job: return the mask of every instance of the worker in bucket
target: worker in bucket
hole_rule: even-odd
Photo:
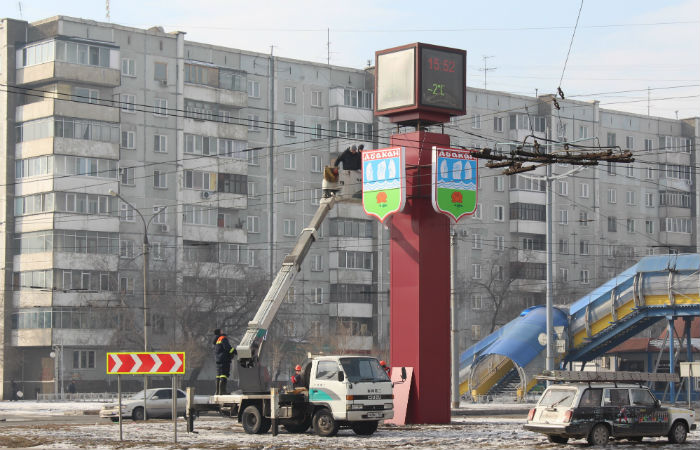
[[[228,378],[230,375],[230,368],[232,359],[236,356],[236,351],[230,344],[226,336],[219,328],[214,330],[215,338],[213,343],[214,347],[216,370],[217,370],[216,381],[216,388],[215,395],[226,395],[226,386]]]
[[[335,161],[334,165],[338,167],[341,162],[343,163],[343,170],[361,170],[362,160],[361,152],[364,147],[362,144],[359,149],[356,145],[351,145],[353,146],[347,148]]]

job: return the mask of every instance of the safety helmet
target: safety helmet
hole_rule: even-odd
[[[295,370],[297,371],[301,371],[301,369],[302,369],[300,365],[296,365]]]
[[[384,360],[381,360],[380,363],[381,366],[385,366],[386,364]]]

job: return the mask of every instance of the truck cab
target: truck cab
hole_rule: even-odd
[[[332,414],[334,422],[339,426],[349,425],[357,432],[353,424],[366,423],[359,428],[366,427],[376,429],[377,421],[393,418],[393,398],[392,383],[376,358],[359,356],[327,356],[314,358],[308,368],[308,388],[309,402],[313,405],[316,412],[325,408]],[[315,429],[319,425],[315,418],[313,424]],[[334,427],[331,423],[329,427],[332,431]]]

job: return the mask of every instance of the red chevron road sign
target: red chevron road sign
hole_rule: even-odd
[[[119,352],[117,353],[107,353],[107,374],[185,374],[185,352]]]

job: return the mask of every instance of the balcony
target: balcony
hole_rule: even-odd
[[[330,106],[330,120],[338,120],[351,122],[372,123],[374,119],[373,109],[365,109],[343,106]]]
[[[202,102],[219,104],[237,108],[243,108],[247,107],[247,92],[241,91],[236,91],[211,87],[204,85],[185,83],[184,92],[184,96],[189,99]]]
[[[184,224],[182,235],[183,240],[199,242],[211,242],[213,245],[219,242],[226,243],[239,243],[243,244],[247,243],[247,232],[242,228],[228,228],[188,224]]]
[[[192,204],[200,206],[205,206],[212,209],[224,208],[227,209],[247,209],[247,195],[212,191],[187,189],[183,189],[182,194],[182,201],[186,204]]]
[[[373,314],[373,305],[370,303],[329,303],[329,317],[345,317],[368,318],[372,318]]]
[[[16,108],[15,119],[18,123],[56,115],[59,116],[118,123],[120,119],[119,112],[117,108],[91,103],[77,102],[59,99],[48,98],[41,101],[20,106]]]
[[[337,348],[346,352],[367,352],[372,350],[373,338],[372,336],[337,336]]]
[[[231,123],[218,122],[214,120],[203,120],[186,117],[184,121],[184,132],[187,134],[193,134],[197,135],[208,136],[245,141],[248,137],[247,126]]]
[[[546,223],[540,221],[518,220],[513,220],[513,219],[509,221],[510,231],[512,233],[542,234],[546,234]]]
[[[105,67],[75,64],[58,61],[52,61],[30,66],[17,69],[16,78],[16,84],[22,86],[41,84],[57,81],[67,81],[109,87],[113,88],[119,86],[121,81],[121,73],[119,69]]]

